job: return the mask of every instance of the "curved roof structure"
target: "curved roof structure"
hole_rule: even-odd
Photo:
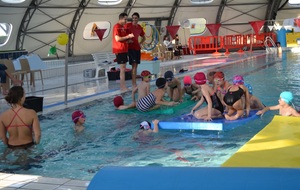
[[[41,57],[45,58],[50,46],[55,44],[57,36],[61,33],[69,32],[69,40],[68,51],[70,56],[86,55],[98,51],[110,51],[111,47],[111,37],[107,37],[100,42],[99,40],[85,40],[82,36],[85,27],[89,22],[108,21],[113,26],[118,20],[118,15],[125,11],[129,16],[134,12],[139,12],[141,16],[140,21],[146,21],[151,23],[159,29],[166,26],[182,24],[186,19],[193,18],[202,18],[206,19],[206,23],[220,23],[221,27],[219,31],[219,35],[239,34],[249,33],[251,29],[248,21],[266,20],[268,25],[272,25],[276,22],[280,23],[287,18],[296,18],[299,14],[299,7],[293,7],[289,5],[288,0],[214,0],[210,3],[206,3],[210,0],[122,0],[120,4],[114,5],[100,5],[97,0],[66,0],[62,1],[56,0],[28,0],[19,4],[8,4],[1,1],[0,6],[1,14],[0,23],[11,23],[13,26],[12,36],[9,42],[4,46],[0,48],[2,50],[13,49],[18,50],[25,49],[30,52],[38,53]],[[58,46],[59,51],[64,52],[66,48]],[[211,35],[207,33],[203,35]]]

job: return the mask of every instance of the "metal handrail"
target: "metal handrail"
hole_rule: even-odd
[[[265,39],[264,44],[266,48],[267,51],[271,51],[269,45],[268,44],[268,40],[272,45],[273,47],[277,47],[273,39],[269,36],[268,35]]]

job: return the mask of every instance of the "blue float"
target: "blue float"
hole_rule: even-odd
[[[257,110],[251,110],[248,117],[244,117],[237,120],[231,121],[224,119],[226,118],[221,118],[213,119],[213,121],[209,121],[200,120],[189,114],[186,114],[176,117],[160,121],[159,124],[159,128],[161,129],[165,129],[186,130],[229,130],[235,128],[244,124],[258,117],[256,114]]]

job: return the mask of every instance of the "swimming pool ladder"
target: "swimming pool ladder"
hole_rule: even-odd
[[[264,45],[266,48],[267,53],[274,53],[275,49],[274,51],[274,48],[269,47],[268,43],[269,41],[272,45],[272,47],[277,47],[273,39],[269,36],[268,36],[265,38]]]

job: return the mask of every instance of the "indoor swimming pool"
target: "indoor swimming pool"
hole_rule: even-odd
[[[97,171],[105,166],[160,166],[218,167],[225,161],[246,142],[271,121],[276,111],[269,111],[262,117],[251,121],[244,125],[229,131],[193,131],[162,130],[158,133],[147,136],[138,136],[139,125],[141,121],[157,119],[161,120],[190,112],[191,106],[178,111],[173,114],[143,114],[135,113],[129,114],[116,112],[112,102],[113,96],[93,101],[74,108],[70,108],[39,116],[42,129],[42,137],[41,144],[28,151],[24,150],[2,155],[0,162],[0,172],[37,175],[60,178],[68,178],[86,180],[91,180]],[[232,64],[219,65],[215,70],[224,72],[227,80],[231,80],[234,75],[239,74],[244,76],[245,82],[252,85],[254,95],[260,98],[266,106],[276,105],[280,92],[289,90],[295,95],[294,104],[300,106],[300,80],[298,76],[300,65],[300,53],[283,52],[282,59],[274,55],[267,55],[240,61]],[[81,110],[87,115],[84,133],[74,134],[72,126],[71,113],[77,109]],[[126,103],[130,103],[131,92],[123,94]],[[189,71],[185,73],[192,76],[195,72],[191,70],[192,65],[184,65]],[[0,143],[0,151],[6,153],[7,149]],[[207,72],[207,69],[202,71]]]

